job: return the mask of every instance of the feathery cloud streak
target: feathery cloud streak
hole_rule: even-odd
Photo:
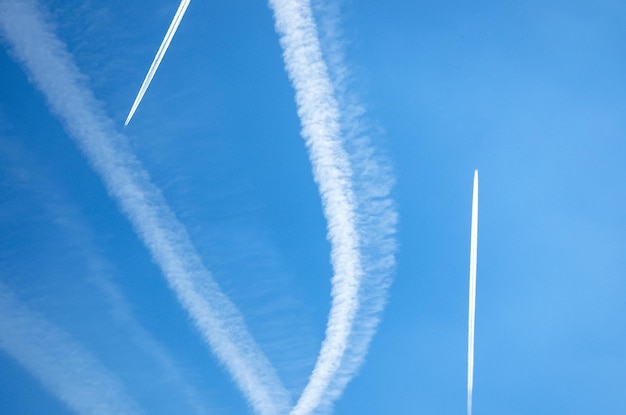
[[[355,154],[349,154],[344,146],[342,134],[342,115],[328,68],[324,60],[316,26],[309,0],[270,0],[281,45],[287,73],[295,89],[298,114],[301,120],[302,132],[312,165],[314,179],[318,186],[328,227],[328,236],[331,246],[331,261],[334,272],[332,280],[332,302],[324,340],[310,379],[291,414],[296,415],[308,414],[337,398],[361,362],[378,321],[376,314],[382,307],[385,285],[377,274],[366,283],[367,287],[381,295],[363,291],[365,272],[374,271],[378,274],[385,266],[364,259],[362,252],[364,247],[376,249],[376,241],[385,244],[395,225],[395,217],[387,202],[381,222],[386,222],[382,230],[371,223],[371,214],[382,207],[378,202],[371,209],[365,206],[368,201],[386,200],[388,191],[365,174],[367,160],[362,156],[370,150],[366,142],[362,142]],[[363,300],[367,300],[369,308],[363,310]],[[356,322],[360,331],[354,331]],[[389,259],[386,253],[382,253],[385,259]],[[356,171],[353,165],[359,162]]]
[[[357,372],[363,362],[380,320],[380,315],[385,306],[395,266],[397,212],[390,194],[395,181],[390,164],[375,148],[369,135],[377,133],[365,116],[367,111],[350,87],[352,80],[351,72],[345,61],[343,48],[345,43],[341,37],[340,9],[337,3],[331,0],[313,0],[313,7],[319,20],[318,28],[324,55],[340,111],[343,143],[349,156],[353,175],[352,185],[355,196],[357,227],[360,237],[360,248],[363,271],[359,292],[359,306],[346,352],[341,364],[323,398],[322,406],[328,406],[341,395],[347,384]]]
[[[10,148],[6,145],[8,141],[0,136],[0,176],[8,177],[15,187],[35,197],[36,202],[44,208],[46,213],[46,220],[56,225],[59,243],[69,243],[66,248],[75,254],[74,258],[84,261],[84,280],[90,282],[98,291],[106,301],[110,315],[121,326],[128,336],[129,341],[135,343],[145,356],[149,356],[160,369],[159,379],[166,385],[166,389],[173,394],[174,398],[182,397],[187,404],[187,408],[183,405],[181,411],[190,414],[207,414],[208,405],[204,401],[199,390],[189,383],[179,365],[160,343],[141,323],[135,316],[129,303],[123,292],[115,283],[111,275],[114,267],[109,262],[97,244],[93,230],[85,220],[77,206],[71,203],[49,171],[23,154],[22,150],[11,140]]]
[[[124,125],[127,126],[131,120],[135,112],[142,100],[144,95],[148,88],[173,38],[184,15],[191,0],[182,0],[178,8],[162,42],[148,71],[133,104],[125,122]]]
[[[116,131],[112,120],[107,118],[99,103],[84,83],[84,79],[62,42],[56,38],[33,3],[27,0],[0,0],[0,30],[28,74],[31,81],[44,95],[52,112],[57,115],[103,181],[110,195],[115,199],[160,268],[181,305],[186,309],[204,341],[224,365],[256,413],[263,415],[273,415],[287,412],[290,402],[288,394],[281,384],[272,366],[250,335],[238,310],[219,288],[197,254],[184,227],[177,219],[139,161],[128,147],[126,138]]]
[[[472,204],[471,231],[470,264],[469,302],[468,333],[468,375],[467,398],[467,409],[468,415],[471,415],[472,411],[473,378],[474,366],[474,340],[475,318],[476,282],[477,254],[478,209],[478,170],[474,171],[474,178]]]
[[[104,367],[99,361],[71,339],[67,334],[24,305],[6,288],[0,282],[0,348],[16,360],[61,401],[75,412],[79,414],[99,415],[118,414],[122,415],[141,414],[141,409],[127,395],[118,379]]]

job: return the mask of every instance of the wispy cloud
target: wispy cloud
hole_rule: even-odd
[[[475,318],[476,284],[477,252],[478,211],[478,171],[475,169],[474,176],[472,204],[471,229],[470,264],[469,301],[468,326],[468,372],[467,395],[467,409],[468,415],[471,415],[472,411],[473,380],[474,364],[474,340]]]
[[[208,406],[199,390],[188,382],[178,364],[158,341],[154,337],[135,317],[131,311],[127,300],[118,287],[108,278],[98,274],[96,269],[92,275],[92,281],[103,294],[108,303],[114,317],[120,324],[124,326],[129,334],[129,340],[135,343],[143,353],[153,359],[160,371],[162,378],[172,392],[180,394],[188,407],[196,414],[209,414]],[[92,262],[91,266],[98,266]],[[100,261],[96,257],[95,262]]]
[[[148,71],[133,104],[125,122],[124,125],[128,125],[132,118],[151,82],[171,42],[185,13],[190,2],[190,0],[182,0],[178,8],[162,42]]]
[[[35,196],[36,203],[43,205],[48,220],[57,226],[59,241],[66,234],[69,244],[68,249],[84,262],[84,279],[92,284],[106,301],[109,312],[118,325],[122,327],[129,340],[138,346],[143,355],[150,357],[160,370],[159,378],[164,380],[170,391],[181,397],[193,413],[206,415],[208,406],[205,402],[199,390],[189,383],[175,360],[155,337],[137,320],[128,301],[123,292],[115,283],[111,276],[114,268],[109,262],[99,248],[93,230],[87,223],[76,206],[69,202],[61,187],[53,178],[53,174],[26,155],[15,139],[10,141],[0,136],[0,171],[19,189],[28,192],[29,196]]]
[[[46,208],[63,233],[67,233],[75,252],[85,260],[85,266],[86,280],[93,284],[106,301],[109,311],[115,322],[122,327],[129,341],[137,345],[143,354],[153,360],[160,372],[159,377],[167,385],[168,391],[183,399],[178,403],[179,409],[184,408],[188,413],[203,414],[208,414],[208,406],[203,398],[201,393],[193,384],[189,383],[179,365],[163,346],[140,322],[135,316],[125,295],[111,277],[112,267],[101,253],[94,240],[92,230],[83,220],[75,207],[63,201],[57,194],[55,198],[47,198]]]
[[[294,87],[302,131],[312,164],[314,178],[319,188],[325,215],[328,222],[328,236],[331,246],[331,260],[334,272],[332,280],[332,303],[325,337],[313,372],[297,404],[291,411],[292,415],[308,414],[336,399],[361,364],[378,322],[378,315],[384,304],[391,271],[394,265],[392,235],[395,230],[396,215],[388,195],[390,180],[386,171],[375,156],[367,138],[360,135],[357,117],[344,113],[336,94],[337,85],[333,83],[329,68],[324,59],[316,25],[309,0],[270,0],[288,74]],[[342,61],[335,50],[336,69],[341,72]]]
[[[286,412],[290,404],[290,398],[280,382],[272,366],[250,335],[238,310],[222,292],[202,262],[191,242],[189,236],[128,146],[126,138],[115,130],[113,121],[107,117],[91,91],[83,82],[84,77],[79,72],[65,46],[53,33],[33,3],[26,0],[0,0],[0,28],[18,60],[22,63],[32,82],[44,95],[53,113],[57,115],[90,162],[93,168],[101,177],[110,195],[115,199],[160,268],[181,305],[185,308],[203,339],[221,361],[256,412],[269,415]]]
[[[124,387],[115,376],[111,373],[94,357],[73,340],[67,334],[27,307],[14,296],[5,286],[0,283],[0,347],[24,367],[61,401],[78,414],[100,415],[117,414],[141,414],[141,410],[124,391]]]

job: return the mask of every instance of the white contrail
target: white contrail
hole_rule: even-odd
[[[132,414],[144,413],[126,393],[121,382],[93,356],[73,340],[66,333],[20,302],[5,286],[0,283],[0,348],[17,361],[48,390],[74,412],[85,415]]]
[[[349,87],[353,81],[349,66],[345,63],[344,50],[345,41],[341,38],[340,11],[338,3],[332,0],[312,0],[313,7],[319,19],[319,36],[340,110],[343,141],[350,159],[353,175],[352,185],[356,201],[357,230],[359,237],[363,275],[359,292],[359,307],[346,352],[341,365],[323,398],[321,406],[327,408],[340,396],[348,383],[358,371],[364,360],[380,320],[380,315],[386,304],[388,289],[392,281],[395,264],[397,214],[395,204],[390,195],[395,180],[389,162],[374,147],[370,134],[379,135],[378,131],[370,127],[371,121],[366,119],[365,107]]]
[[[327,405],[339,395],[360,364],[378,321],[377,313],[382,307],[388,269],[393,261],[386,252],[376,252],[388,263],[380,264],[381,257],[370,261],[365,257],[380,248],[376,244],[388,246],[388,239],[395,226],[395,214],[391,208],[387,189],[383,185],[372,190],[378,184],[369,174],[368,167],[378,167],[373,158],[364,156],[372,151],[365,142],[354,154],[347,153],[342,135],[342,115],[328,68],[323,58],[317,29],[308,0],[270,0],[287,72],[294,87],[302,131],[312,164],[314,178],[319,188],[325,216],[328,222],[328,236],[331,246],[331,258],[334,274],[332,281],[332,302],[324,340],[312,374],[291,414],[296,415],[310,414],[321,405]],[[381,211],[380,224],[375,224],[372,215]],[[362,308],[365,301],[370,308]]]
[[[66,235],[71,243],[68,248],[84,260],[85,280],[93,284],[108,303],[109,313],[117,323],[124,327],[130,341],[135,343],[144,355],[151,357],[161,370],[159,380],[170,392],[179,394],[184,398],[192,412],[180,405],[180,401],[177,401],[178,408],[184,413],[207,414],[208,408],[199,390],[187,381],[178,363],[172,358],[161,344],[135,317],[129,302],[109,274],[112,267],[100,250],[96,243],[93,231],[86,222],[77,208],[66,200],[58,185],[48,174],[22,155],[22,149],[17,149],[13,143],[10,152],[6,151],[4,144],[9,141],[0,137],[0,164],[5,177],[11,177],[11,182],[23,190],[35,195],[37,200],[45,209],[48,220],[55,224],[61,235]]]
[[[263,415],[273,415],[287,412],[290,405],[290,397],[282,385],[272,366],[250,335],[238,310],[222,292],[210,273],[204,266],[185,229],[168,206],[160,191],[151,181],[148,174],[129,148],[127,139],[115,130],[113,121],[108,118],[88,87],[81,84],[82,76],[62,42],[56,38],[33,3],[27,0],[0,0],[0,29],[18,60],[22,63],[32,82],[44,95],[52,112],[58,116],[71,136],[83,151],[93,168],[101,177],[110,195],[115,199],[160,268],[181,305],[185,308],[202,337],[228,371],[256,413]]]
[[[191,0],[181,0],[180,4],[161,44],[150,67],[142,84],[124,124],[125,126],[128,125],[140,103],[156,72],[169,46],[171,41],[177,30]]]
[[[471,231],[470,266],[469,289],[468,345],[468,376],[467,399],[467,409],[468,415],[471,415],[472,411],[473,378],[474,366],[474,340],[475,318],[476,282],[477,254],[478,211],[478,170],[475,170],[474,175],[472,206]]]

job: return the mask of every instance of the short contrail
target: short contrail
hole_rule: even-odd
[[[474,366],[474,341],[475,319],[476,283],[477,253],[478,212],[478,170],[475,170],[474,175],[472,206],[471,233],[470,263],[469,302],[468,335],[468,376],[467,399],[467,409],[468,415],[471,415],[472,411],[473,378]]]
[[[260,415],[286,414],[291,404],[289,395],[282,385],[273,367],[251,336],[239,311],[221,290],[195,249],[185,228],[176,217],[140,162],[132,152],[125,137],[118,133],[89,88],[81,83],[84,78],[76,66],[65,45],[54,34],[33,2],[28,0],[0,0],[0,32],[29,76],[29,80],[42,92],[52,112],[58,117],[69,134],[73,138],[105,185],[108,192],[125,215],[159,267],[180,304],[187,312],[206,345],[212,350],[231,376],[256,413]]]
[[[48,390],[73,411],[82,415],[103,415],[108,414],[135,415],[144,413],[131,398],[127,395],[121,382],[92,355],[72,339],[63,331],[29,308],[16,298],[11,291],[0,282],[0,348],[19,363]]]
[[[154,76],[157,70],[184,15],[191,0],[182,0],[178,8],[162,42],[148,71],[124,124],[125,126],[128,125],[140,103]]]
[[[328,66],[325,61],[309,0],[268,0],[274,13],[275,26],[280,38],[286,70],[295,90],[298,113],[301,121],[302,131],[312,164],[314,179],[318,185],[328,229],[327,237],[331,246],[331,258],[334,274],[332,280],[332,302],[324,340],[313,371],[291,415],[306,415],[316,411],[320,406],[331,405],[360,366],[379,319],[378,315],[383,305],[390,272],[394,262],[392,235],[395,230],[396,217],[388,194],[387,173],[379,164],[374,152],[364,137],[348,145],[343,129],[356,127],[343,124],[346,119],[342,113]]]

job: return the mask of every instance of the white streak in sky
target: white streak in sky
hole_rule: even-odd
[[[7,151],[4,140],[0,137],[0,163],[3,172],[13,179],[12,183],[37,196],[37,200],[44,206],[47,213],[61,235],[65,235],[71,243],[67,248],[84,260],[86,280],[93,284],[108,303],[110,315],[124,327],[129,339],[139,347],[144,355],[151,357],[161,370],[158,377],[172,394],[180,394],[186,401],[192,412],[177,404],[180,411],[188,414],[192,413],[203,415],[208,413],[200,391],[187,382],[179,364],[169,355],[165,349],[135,317],[129,302],[110,276],[112,268],[97,245],[93,231],[84,220],[76,207],[67,201],[57,185],[46,172],[39,171],[39,167],[31,162],[12,146],[12,151]]]
[[[108,303],[114,318],[126,327],[130,340],[137,344],[144,354],[154,360],[161,371],[159,378],[171,392],[180,394],[195,414],[208,414],[207,406],[202,398],[201,392],[187,382],[180,367],[166,351],[162,345],[142,326],[132,313],[127,301],[118,287],[105,276],[91,274],[92,281],[103,294]],[[177,402],[178,410],[185,408]]]
[[[172,212],[158,188],[151,181],[148,174],[129,148],[126,138],[115,130],[113,121],[108,118],[88,87],[83,84],[83,77],[74,63],[64,44],[56,38],[33,3],[27,0],[0,0],[0,29],[17,59],[21,62],[31,81],[44,95],[52,112],[57,115],[103,181],[109,193],[129,220],[138,236],[146,246],[163,273],[181,305],[185,308],[204,341],[216,355],[232,377],[256,413],[266,415],[286,413],[290,405],[290,398],[280,382],[273,367],[250,335],[238,310],[220,289],[196,252],[184,227]]]
[[[325,338],[309,381],[291,414],[298,415],[310,414],[338,397],[361,363],[378,322],[378,314],[383,305],[390,271],[393,266],[393,243],[389,241],[395,229],[396,215],[392,208],[385,178],[375,177],[381,170],[366,140],[355,143],[345,143],[342,129],[355,126],[341,125],[345,118],[336,96],[329,69],[324,59],[309,0],[268,0],[274,12],[276,30],[279,34],[287,73],[296,91],[296,100],[304,138],[312,165],[314,178],[319,188],[325,216],[328,222],[328,237],[331,247],[331,258],[334,274],[332,280],[332,301]],[[345,144],[350,144],[353,154],[347,151]]]
[[[470,265],[469,300],[468,335],[468,376],[467,399],[467,409],[468,415],[471,415],[472,411],[473,378],[474,366],[474,341],[475,319],[476,280],[477,256],[477,242],[478,220],[478,170],[475,170],[474,175],[472,206],[471,231]]]
[[[148,71],[125,122],[124,125],[128,125],[140,103],[154,76],[173,38],[191,0],[182,0],[178,8],[162,42]]]
[[[141,414],[141,410],[126,394],[122,385],[117,378],[104,367],[99,361],[71,339],[67,334],[17,300],[9,290],[0,283],[0,348],[17,361],[62,402],[78,414],[92,415],[127,414]]]
[[[60,230],[67,233],[73,244],[72,249],[85,259],[86,279],[90,282],[100,291],[107,303],[112,317],[125,328],[128,335],[128,340],[134,342],[141,350],[144,355],[152,358],[160,370],[159,379],[171,393],[180,394],[193,412],[178,403],[178,410],[187,414],[207,414],[207,406],[204,402],[200,391],[188,383],[178,363],[170,356],[162,345],[136,318],[128,301],[121,290],[113,281],[109,274],[111,267],[95,243],[92,229],[83,221],[79,212],[70,204],[63,201],[54,187],[49,187],[55,189],[54,194],[47,197],[46,207]]]

